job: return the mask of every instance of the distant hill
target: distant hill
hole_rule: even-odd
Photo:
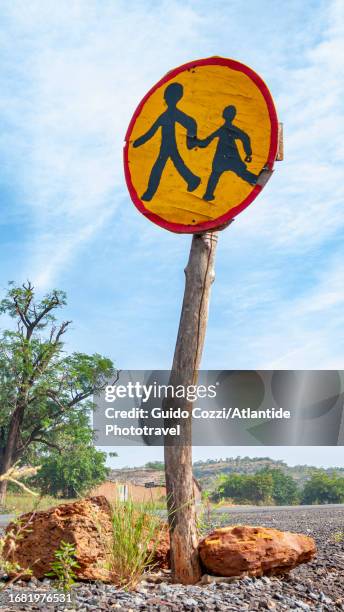
[[[252,458],[248,457],[238,457],[216,460],[209,459],[205,461],[196,461],[193,466],[195,476],[200,483],[203,489],[213,489],[218,476],[222,474],[229,474],[233,473],[244,474],[252,474],[264,468],[278,468],[293,477],[299,486],[303,486],[315,471],[319,471],[319,468],[312,466],[305,465],[289,466],[283,461],[279,460],[274,460],[268,457],[261,458],[261,457]],[[335,468],[330,468],[323,470],[330,474],[335,472],[344,477],[344,468]]]
[[[237,456],[218,460],[209,459],[204,461],[194,462],[193,467],[194,475],[202,488],[211,490],[215,488],[217,477],[222,474],[253,474],[264,468],[279,468],[294,478],[300,488],[303,487],[304,483],[311,478],[312,474],[321,469],[314,466],[305,465],[289,466],[282,460],[275,460],[268,457],[256,457],[254,458]],[[112,471],[111,477],[116,480],[127,479],[129,474],[131,479],[135,478],[140,479],[143,473],[154,472],[156,477],[163,478],[163,462],[149,462],[145,466],[130,468],[124,468]],[[344,477],[344,468],[336,467],[324,469],[324,471],[329,474],[336,473]]]

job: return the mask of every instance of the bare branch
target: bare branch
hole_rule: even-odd
[[[30,328],[31,324],[31,322],[27,318],[19,305],[18,301],[16,297],[13,298],[13,299],[17,314],[18,314],[22,322],[27,330]]]
[[[56,450],[61,451],[62,449],[62,447],[43,438],[38,437],[34,437],[33,439],[32,437],[30,442],[38,442],[47,445],[47,446]]]
[[[37,377],[43,373],[49,364],[51,359],[54,354],[54,350],[56,349],[61,337],[66,331],[68,326],[70,325],[71,321],[64,321],[61,325],[52,342],[51,336],[50,341],[47,348],[42,354],[38,356],[33,364],[33,372],[28,382],[31,387]]]
[[[41,466],[33,467],[23,466],[25,467],[18,468],[17,465],[12,466],[7,472],[0,476],[0,481],[8,481],[13,483],[17,485],[27,492],[35,496],[39,495],[28,488],[28,487],[18,480],[19,478],[28,477],[35,475],[39,470]]]

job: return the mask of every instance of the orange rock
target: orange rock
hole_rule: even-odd
[[[150,543],[149,552],[154,548],[155,548],[152,561],[153,569],[170,569],[170,539],[168,525],[167,523],[162,523],[161,528],[158,535],[158,542],[155,541]]]
[[[216,529],[200,541],[198,549],[201,561],[206,571],[210,574],[222,576],[261,576],[265,574],[278,574],[285,573],[302,563],[310,561],[316,553],[315,541],[310,537],[304,535],[279,531],[272,528],[245,526],[233,526]]]
[[[55,560],[54,553],[63,540],[74,545],[76,550],[75,557],[80,567],[74,571],[80,579],[99,580],[108,581],[110,577],[106,567],[106,547],[103,542],[112,534],[111,519],[111,506],[105,497],[99,496],[57,506],[45,511],[40,511],[25,514],[20,517],[20,525],[25,528],[17,539],[13,538],[20,528],[16,523],[9,524],[6,530],[7,537],[5,543],[3,553],[6,559],[19,563],[22,569],[31,568],[34,576],[42,579],[51,569],[51,563]]]

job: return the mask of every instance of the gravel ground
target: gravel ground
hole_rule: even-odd
[[[246,578],[239,580],[211,582],[202,586],[189,586],[173,585],[169,583],[169,573],[164,573],[156,577],[156,582],[143,581],[134,592],[126,592],[111,586],[95,583],[84,583],[76,585],[72,594],[72,602],[67,604],[50,604],[45,601],[39,604],[27,603],[11,603],[11,597],[27,594],[52,593],[52,584],[46,579],[42,582],[34,580],[27,585],[16,585],[4,591],[0,596],[0,610],[4,612],[39,610],[46,612],[64,610],[83,612],[96,612],[104,610],[113,610],[125,612],[142,610],[168,612],[184,610],[200,611],[257,611],[262,610],[331,611],[344,610],[344,509],[322,509],[299,509],[291,511],[274,511],[263,513],[219,515],[215,517],[212,526],[243,523],[270,527],[304,533],[314,537],[318,546],[318,556],[312,563],[301,565],[284,578],[268,577],[257,579]]]

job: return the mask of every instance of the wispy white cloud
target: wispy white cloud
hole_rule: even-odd
[[[244,62],[250,57],[245,34],[245,22],[240,3],[233,3],[225,28],[222,16],[226,16],[228,7],[216,1],[211,11],[205,2],[164,1],[147,4],[138,0],[132,3],[88,0],[56,3],[51,0],[35,0],[29,4],[19,0],[3,5],[6,28],[2,51],[5,60],[4,83],[10,93],[1,99],[3,116],[10,125],[3,145],[13,163],[24,202],[32,214],[32,246],[29,251],[31,267],[38,282],[48,286],[71,260],[109,221],[118,206],[118,189],[124,190],[122,166],[122,146],[126,125],[135,106],[150,85],[172,66],[189,58],[216,51],[231,55],[239,43]],[[338,134],[340,125],[342,92],[338,75],[343,55],[343,42],[339,25],[343,5],[339,0],[327,4],[327,25],[320,42],[306,51],[302,67],[293,70],[286,58],[287,38],[273,32],[268,20],[259,24],[266,45],[262,48],[256,33],[251,34],[255,68],[262,65],[279,87],[277,98],[278,109],[286,127],[286,161],[278,168],[273,187],[266,189],[264,206],[258,203],[245,214],[245,222],[238,224],[239,235],[266,234],[272,247],[302,248],[335,231],[343,217],[343,190],[335,163],[339,161],[343,146]],[[306,40],[312,36],[311,20],[300,31]],[[303,45],[296,29],[289,47],[295,51],[295,41]],[[266,62],[274,46],[276,57],[273,68]],[[288,14],[297,14],[298,4],[293,2]],[[251,4],[251,16],[254,21],[259,14]],[[319,30],[318,20],[314,18],[313,29]],[[328,184],[332,185],[330,203],[328,197]],[[274,27],[279,20],[271,13]],[[271,227],[279,229],[270,236]],[[45,270],[42,276],[42,259],[45,263]]]
[[[342,368],[344,354],[343,329],[344,282],[342,240],[344,221],[344,185],[341,179],[343,161],[344,93],[343,69],[344,47],[344,4],[339,0],[324,5],[322,28],[312,46],[308,46],[295,67],[287,63],[278,70],[279,90],[276,95],[277,109],[285,127],[285,161],[276,164],[275,174],[261,197],[220,236],[220,257],[228,256],[228,267],[220,268],[219,287],[214,288],[214,306],[222,317],[211,321],[212,346],[205,349],[206,365],[234,367],[289,368]]]
[[[34,278],[41,288],[78,282],[77,297],[87,295],[89,276],[83,272],[83,256],[94,248],[97,259],[92,268],[92,283],[103,280],[102,305],[95,295],[92,339],[89,324],[90,312],[75,311],[81,333],[74,335],[74,343],[94,342],[94,349],[118,352],[129,367],[136,335],[140,348],[136,352],[143,367],[158,362],[169,365],[178,313],[175,291],[181,292],[182,265],[186,256],[187,238],[165,235],[135,214],[125,190],[122,167],[122,149],[125,130],[134,108],[149,87],[169,69],[191,58],[215,54],[236,57],[259,71],[271,87],[285,131],[285,161],[276,165],[276,172],[260,198],[220,236],[217,275],[204,364],[208,367],[262,367],[279,363],[281,367],[327,367],[341,361],[344,351],[337,339],[342,321],[341,261],[339,232],[343,230],[344,212],[340,162],[343,158],[343,95],[342,66],[344,54],[342,30],[344,4],[337,0],[307,4],[292,0],[285,5],[268,0],[240,2],[182,0],[140,2],[81,0],[54,2],[50,0],[5,0],[1,7],[5,27],[0,45],[2,68],[0,107],[5,127],[0,142],[9,181],[18,192],[17,207],[26,220],[26,245],[19,276]],[[121,285],[120,296],[108,261],[115,253]],[[116,328],[116,347],[105,331]],[[154,344],[151,331],[159,327]],[[101,309],[104,324],[96,320]],[[134,320],[139,309],[142,324]],[[127,331],[135,321],[135,334]],[[143,282],[129,280],[136,274]]]
[[[273,314],[273,322],[270,329],[266,335],[265,340],[274,348],[264,355],[271,355],[266,360],[266,367],[282,368],[327,369],[343,367],[344,342],[342,332],[344,324],[344,294],[343,253],[327,263],[326,269],[319,269],[315,283],[299,297],[289,301],[279,312]]]
[[[2,50],[8,59],[8,70],[14,67],[19,86],[12,87],[12,95],[2,102],[2,111],[10,126],[6,144],[7,154],[15,159],[16,179],[21,185],[25,201],[32,214],[30,260],[27,266],[38,285],[48,287],[88,242],[108,223],[118,206],[118,190],[123,189],[122,150],[125,131],[131,114],[153,78],[159,78],[195,40],[200,18],[194,10],[177,2],[163,2],[153,10],[140,2],[134,2],[131,6],[124,2],[59,2],[35,0],[29,4],[19,1],[6,4],[7,35]]]
[[[309,279],[303,270],[301,277],[295,271],[295,278],[285,279],[286,287],[282,287],[286,265],[278,276],[278,267],[266,270],[266,274],[253,274],[253,280],[248,270],[248,282],[240,286],[240,279],[235,278],[231,288],[223,295],[218,295],[215,288],[215,308],[218,312],[225,302],[228,310],[222,312],[220,326],[213,320],[211,329],[212,347],[206,350],[206,367],[223,367],[224,362],[228,368],[288,369],[339,369],[343,368],[344,340],[342,331],[344,326],[344,295],[343,252],[338,252],[331,256],[327,255],[323,265],[315,269]]]
[[[314,313],[321,312],[325,310],[330,314],[331,309],[342,307],[344,300],[344,282],[343,259],[342,252],[340,255],[335,257],[334,261],[330,262],[326,269],[319,271],[318,283],[308,291],[306,297],[301,297],[295,301],[293,309],[300,314],[307,315]]]
[[[322,14],[324,22],[319,40],[306,50],[297,68],[289,65],[278,71],[279,87],[275,97],[280,120],[284,122],[285,142],[285,161],[276,164],[275,173],[264,194],[264,201],[257,201],[238,222],[238,230],[242,239],[252,240],[252,236],[264,237],[267,251],[283,249],[287,252],[301,252],[323,243],[343,228],[344,218],[344,184],[341,178],[343,160],[344,104],[344,81],[342,77],[344,65],[344,3],[338,0],[326,3],[326,10]]]

